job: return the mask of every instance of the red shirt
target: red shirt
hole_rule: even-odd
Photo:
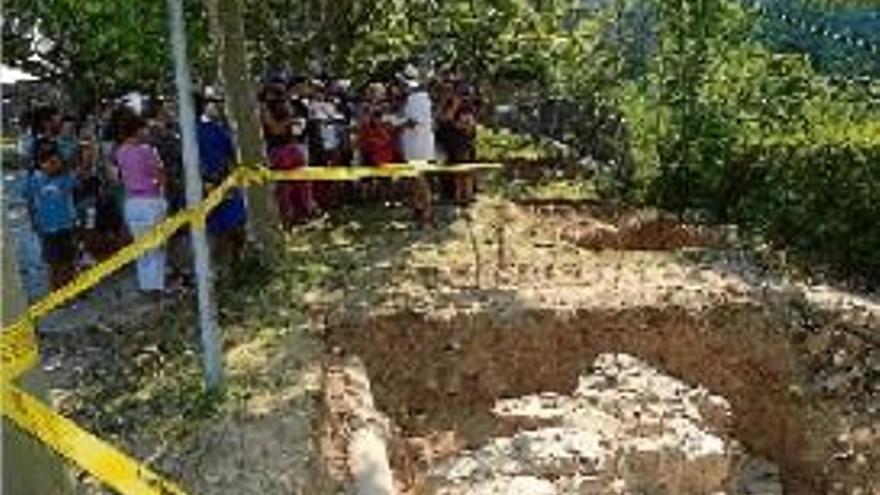
[[[359,124],[358,140],[363,160],[366,165],[377,166],[393,163],[397,160],[397,133],[393,125],[372,117],[367,117]]]
[[[276,146],[270,153],[270,162],[273,169],[278,170],[291,170],[300,168],[306,165],[303,155],[295,144],[286,144],[281,146]]]

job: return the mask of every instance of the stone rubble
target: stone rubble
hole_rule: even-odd
[[[622,354],[606,354],[598,357],[589,373],[582,375],[577,388],[571,396],[547,393],[497,401],[494,411],[499,420],[519,430],[510,437],[498,437],[435,466],[430,473],[425,492],[438,495],[491,494],[518,494],[553,495],[570,494],[615,495],[648,493],[660,495],[719,495],[777,495],[783,493],[780,471],[769,462],[749,456],[740,444],[726,435],[730,424],[730,406],[725,399],[713,395],[701,387],[693,387],[662,373],[633,357]]]

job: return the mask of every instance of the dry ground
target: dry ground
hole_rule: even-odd
[[[737,244],[734,230],[685,226],[656,212],[577,206],[522,206],[488,195],[463,212],[441,209],[437,229],[415,232],[401,209],[349,211],[294,231],[267,271],[253,260],[220,290],[229,382],[227,397],[218,400],[201,392],[198,353],[188,301],[147,322],[77,329],[76,333],[46,335],[42,343],[59,408],[88,428],[152,464],[194,493],[274,494],[335,492],[349,480],[334,480],[318,437],[325,410],[321,402],[322,366],[339,355],[356,354],[366,363],[378,407],[391,418],[395,432],[394,466],[400,479],[420,475],[400,470],[405,463],[424,464],[424,456],[412,451],[411,442],[431,438],[429,450],[446,441],[450,453],[498,433],[490,410],[496,399],[546,391],[570,393],[592,358],[604,352],[630,352],[690,384],[703,386],[731,401],[735,417],[734,435],[750,449],[782,466],[787,493],[880,493],[880,310],[874,299],[785,279]]]

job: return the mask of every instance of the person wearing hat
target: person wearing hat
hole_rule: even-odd
[[[220,120],[219,96],[215,94],[209,98],[200,94],[195,94],[197,118],[197,141],[199,152],[201,174],[205,185],[209,190],[220,185],[230,173],[236,157],[235,149],[230,131]],[[240,189],[232,189],[224,201],[209,214],[207,220],[207,230],[213,241],[217,253],[236,261],[242,257],[246,239],[245,227],[246,217],[246,209],[243,193]]]
[[[436,160],[435,139],[433,125],[433,116],[431,99],[427,87],[418,81],[418,70],[410,64],[404,71],[401,77],[406,94],[402,111],[402,116],[407,125],[404,127],[401,137],[401,147],[404,160],[408,162],[424,162]]]
[[[435,139],[433,125],[433,115],[430,95],[426,86],[418,81],[418,71],[414,66],[408,65],[405,69],[401,78],[405,91],[405,95],[402,109],[402,118],[404,123],[400,141],[404,161],[414,164],[430,162],[436,160]],[[430,224],[432,216],[432,200],[430,186],[424,177],[419,176],[410,180],[411,203],[413,208],[415,219],[421,227]]]

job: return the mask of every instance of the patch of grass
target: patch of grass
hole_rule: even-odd
[[[492,129],[480,126],[478,129],[476,141],[476,153],[480,160],[495,161],[521,160],[526,161],[537,161],[549,157],[555,156],[556,152],[551,146],[532,136],[514,133],[504,129]]]
[[[579,202],[600,200],[600,196],[593,181],[573,179],[546,179],[535,182],[529,181],[513,181],[501,190],[502,195],[515,201],[553,201]]]
[[[322,304],[325,297],[332,305],[347,292],[369,293],[372,287],[382,283],[382,271],[376,265],[393,262],[424,234],[408,228],[408,209],[359,206],[336,212],[331,217],[297,228],[285,236],[283,248],[273,253],[249,253],[239,264],[224,271],[216,287],[227,369],[227,384],[224,396],[205,392],[194,297],[190,294],[160,318],[139,324],[138,328],[87,333],[76,344],[76,349],[101,348],[103,357],[87,361],[88,377],[72,381],[61,408],[86,428],[136,454],[159,441],[178,446],[211,423],[278,407],[305,394],[302,370],[314,359],[321,343],[305,332],[309,311]],[[82,357],[72,351],[73,362]]]
[[[527,187],[523,196],[541,200],[557,200],[576,201],[597,200],[599,197],[592,181],[578,180],[559,180],[557,181],[547,181]]]

